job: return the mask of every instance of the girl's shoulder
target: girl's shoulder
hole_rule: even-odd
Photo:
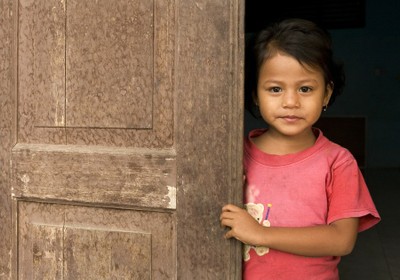
[[[317,141],[321,142],[321,146],[323,153],[330,161],[336,165],[340,165],[346,162],[356,162],[356,160],[352,153],[345,147],[339,144],[332,141],[325,136],[324,136],[322,131],[320,129],[319,131],[319,135]]]

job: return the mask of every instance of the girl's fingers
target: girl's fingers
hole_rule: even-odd
[[[223,213],[228,211],[232,211],[230,210],[231,208],[231,204],[226,204],[228,205],[225,205],[222,207],[222,211]]]
[[[238,239],[236,240],[243,242],[236,236],[234,236],[232,230],[231,230],[227,232],[226,233],[224,236],[225,239],[228,239],[233,238]]]
[[[232,238],[231,231],[229,231],[225,233],[224,237],[225,239],[229,239]]]
[[[228,213],[223,213],[220,217],[221,226],[222,225],[231,227],[232,225],[232,223],[234,219],[234,215],[232,213],[226,212]]]
[[[242,208],[240,208],[232,204],[228,204],[224,206],[223,205],[222,212],[236,212]]]
[[[224,220],[224,219],[228,220],[232,220],[236,217],[238,216],[238,212],[243,209],[233,206],[232,208],[228,207],[226,208],[224,207],[220,216],[220,221]]]
[[[232,225],[232,220],[224,219],[222,220],[221,221],[221,226],[226,227],[230,227],[231,229]]]

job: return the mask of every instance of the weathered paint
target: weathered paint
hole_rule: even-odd
[[[101,204],[105,206],[144,207],[166,209],[176,209],[176,193],[173,189],[176,184],[176,168],[175,151],[170,149],[164,150],[114,148],[60,145],[19,144],[12,149],[13,192],[17,197],[27,199],[44,199],[51,201]]]

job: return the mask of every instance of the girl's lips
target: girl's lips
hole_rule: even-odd
[[[295,122],[301,119],[300,117],[292,115],[289,115],[285,116],[280,117],[287,122]]]

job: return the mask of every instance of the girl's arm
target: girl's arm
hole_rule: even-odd
[[[235,238],[246,244],[258,246],[265,246],[277,250],[298,255],[314,257],[325,256],[341,256],[349,254],[352,250],[356,241],[358,230],[358,218],[349,218],[338,220],[328,225],[321,225],[306,227],[265,227],[259,224],[246,210],[230,204],[223,207],[220,219],[221,225],[231,228],[225,235],[225,238]]]

